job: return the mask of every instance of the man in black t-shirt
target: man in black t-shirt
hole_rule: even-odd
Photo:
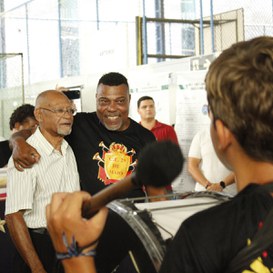
[[[159,272],[164,273],[273,273],[273,235],[272,231],[273,201],[273,78],[273,37],[262,36],[235,44],[221,54],[210,66],[205,80],[208,100],[212,115],[210,130],[214,147],[219,159],[235,174],[237,186],[239,193],[231,200],[195,214],[183,222],[168,248]],[[58,210],[63,210],[67,208],[67,202],[71,200],[71,195],[63,200],[61,194],[58,199],[52,200],[51,206],[55,208],[48,220],[52,227],[51,233],[57,246],[61,241],[63,231],[67,230],[73,234],[82,223],[81,219],[71,225],[65,224]],[[95,272],[93,257],[85,259],[79,257],[73,260],[73,264],[68,260],[63,263],[71,266],[70,271],[76,272],[85,266],[82,273]],[[82,212],[78,208],[82,203],[79,196],[74,195],[75,205],[66,212],[68,216],[73,212],[78,216]],[[90,239],[80,241],[84,245],[90,245]],[[86,237],[84,232],[78,236],[78,240]],[[92,235],[99,236],[95,229]],[[250,255],[250,248],[255,255]],[[61,218],[54,219],[55,214]]]
[[[76,115],[72,133],[67,139],[73,148],[76,157],[81,180],[81,185],[82,189],[92,194],[96,193],[107,186],[120,180],[134,171],[137,163],[137,158],[140,151],[146,144],[155,140],[148,130],[144,130],[134,120],[130,119],[130,124],[124,131],[112,131],[107,129],[98,117],[97,113],[93,112],[94,113],[80,113]],[[138,197],[143,196],[143,189],[141,188],[135,190],[131,193],[131,197]]]

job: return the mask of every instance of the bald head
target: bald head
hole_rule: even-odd
[[[71,102],[62,92],[54,90],[48,90],[41,92],[36,99],[35,108],[45,107],[49,107],[54,106],[56,101],[62,101],[63,103],[72,104]]]
[[[46,136],[51,135],[54,139],[54,137],[65,136],[71,133],[73,121],[73,116],[76,111],[76,109],[72,101],[65,95],[62,92],[54,90],[46,90],[38,95],[35,105],[35,116],[39,123],[40,131],[41,129],[42,134]]]

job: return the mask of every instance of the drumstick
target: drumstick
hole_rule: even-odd
[[[114,184],[111,185],[92,196],[91,200],[83,204],[82,211],[83,218],[89,218],[97,212],[102,207],[110,202],[123,196],[136,187],[139,187],[143,185],[147,185],[155,187],[163,187],[170,184],[180,173],[183,167],[184,159],[180,147],[176,144],[170,141],[164,141],[160,142],[154,142],[145,146],[145,147],[141,152],[139,156],[135,172]]]

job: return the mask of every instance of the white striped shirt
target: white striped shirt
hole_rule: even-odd
[[[32,228],[39,228],[46,227],[46,220],[45,207],[50,202],[52,194],[56,192],[72,192],[80,189],[79,178],[75,157],[71,148],[64,139],[61,146],[61,152],[54,150],[53,146],[47,141],[38,128],[32,136],[28,138],[27,142],[30,144],[40,153],[41,157],[38,163],[34,164],[32,168],[26,169],[22,172],[18,171],[14,166],[13,160],[11,157],[8,164],[7,177],[7,193],[5,214],[10,214],[21,210],[25,210],[24,217],[27,227]]]

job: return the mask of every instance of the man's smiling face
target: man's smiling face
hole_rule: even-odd
[[[129,113],[129,109],[130,97],[128,87],[127,85],[123,84],[116,86],[111,86],[100,84],[97,89],[96,98],[96,104],[97,108],[96,112],[98,117],[103,124],[108,130],[115,131],[123,131],[127,129],[130,123],[130,121],[128,117]]]

